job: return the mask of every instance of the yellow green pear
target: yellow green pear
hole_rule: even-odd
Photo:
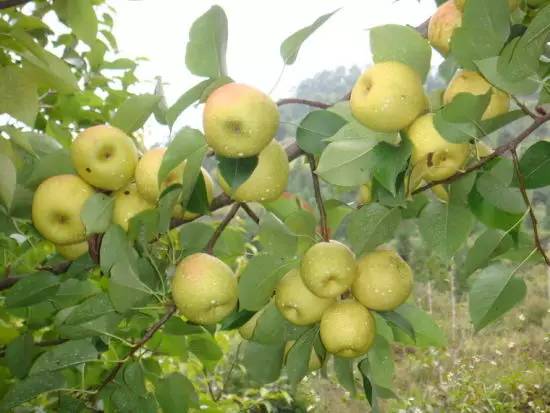
[[[87,182],[95,187],[106,190],[118,190],[127,184],[133,177],[138,158],[137,150],[131,138],[118,128],[106,125],[99,125],[88,128],[78,135],[71,145],[71,156],[73,164],[78,174]]]
[[[257,322],[263,312],[263,310],[259,310],[261,311],[256,312],[249,320],[238,329],[239,334],[240,334],[243,339],[250,340],[252,339]]]
[[[224,191],[233,199],[240,202],[265,202],[272,201],[280,197],[285,190],[288,182],[289,170],[289,164],[288,157],[284,149],[277,141],[273,140],[265,149],[261,151],[258,157],[258,164],[248,179],[244,182],[233,192],[228,184],[218,171],[218,176],[220,185]]]
[[[443,184],[437,184],[439,185],[434,185],[431,189],[432,193],[441,201],[446,204],[449,200],[449,194],[447,190]]]
[[[275,295],[275,303],[280,312],[287,320],[296,325],[308,325],[316,323],[320,320],[324,310],[334,302],[334,298],[321,298],[312,293],[303,283],[299,270],[292,268],[279,282],[276,288]]]
[[[445,179],[452,175],[463,167],[467,160],[470,154],[470,144],[456,144],[446,141],[439,133],[436,129],[433,123],[434,114],[426,114],[417,119],[407,130],[407,134],[413,146],[411,161],[414,168],[422,171],[423,178],[429,181],[435,181]]]
[[[308,370],[311,371],[317,370],[321,368],[322,364],[321,360],[317,354],[314,348],[311,349],[310,358],[308,364]],[[285,346],[284,359],[286,364],[286,358],[287,360],[288,353],[292,347],[295,343],[295,342],[296,341],[292,340],[286,343]]]
[[[395,309],[406,301],[412,291],[413,281],[412,271],[410,267],[395,251],[384,250],[380,250],[366,254],[358,260],[358,276],[352,286],[352,293],[356,300],[366,307],[373,310],[380,311],[389,311]]]
[[[73,244],[84,240],[86,236],[85,227],[81,220],[80,215],[83,207],[88,198],[94,194],[94,189],[77,175],[57,175],[44,180],[35,191],[32,204],[32,223],[42,236],[56,244]]]
[[[128,231],[129,221],[130,219],[139,213],[149,209],[152,209],[156,206],[142,197],[138,191],[135,183],[131,183],[113,194],[114,202],[112,219],[114,223],[120,225],[124,230]]]
[[[489,104],[482,117],[483,120],[488,119],[507,113],[510,105],[510,98],[507,93],[494,87],[488,82],[477,72],[466,70],[460,70],[454,77],[449,84],[443,95],[443,101],[445,105],[450,103],[459,93],[469,93],[475,95],[484,95],[490,90],[492,91]]]
[[[367,183],[360,186],[356,197],[356,201],[359,206],[370,204],[372,201],[373,196],[372,191],[372,181]]]
[[[508,3],[510,11],[514,11],[518,8],[520,4],[520,0],[508,0]],[[454,2],[458,10],[463,11],[466,3],[469,0],[454,0]],[[532,0],[528,0],[529,3]]]
[[[238,297],[237,282],[235,275],[229,266],[219,259],[211,255],[203,253],[196,253],[185,258],[178,264],[172,282],[172,297],[181,314],[194,323],[203,324],[214,324],[222,320],[233,311],[237,304]]]
[[[270,97],[257,89],[243,84],[229,83],[215,90],[208,98],[205,105],[203,115],[203,125],[207,143],[216,153],[225,157],[234,158],[249,157],[257,154],[265,148],[274,137],[279,127],[279,114],[277,106]]]
[[[314,245],[306,252],[302,258],[300,270],[301,277],[305,285],[311,292],[319,297],[327,298],[336,297],[349,289],[353,282],[357,276],[357,266],[353,252],[345,245],[337,241],[332,240],[328,242],[321,242]]]
[[[373,317],[365,307],[353,299],[348,299],[334,303],[323,314],[320,325],[320,334],[322,342],[327,351],[340,357],[353,358],[367,353],[373,342],[376,334],[375,321]]]
[[[81,241],[83,242],[73,243],[75,244],[57,245],[55,246],[58,253],[63,257],[68,260],[73,261],[80,257],[88,252],[88,241]]]
[[[418,116],[426,111],[428,107],[428,101],[424,92],[421,77],[414,69],[400,62],[389,61],[375,64],[361,75],[352,89],[350,100],[350,104],[353,116],[361,123],[372,130],[383,132],[394,132],[405,128],[411,124]]]
[[[445,56],[449,53],[451,40],[453,34],[456,28],[460,27],[462,24],[462,12],[457,7],[454,0],[448,0],[439,7],[430,20],[428,28],[428,39],[431,45],[444,56]]]

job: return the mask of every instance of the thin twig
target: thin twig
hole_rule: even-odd
[[[322,237],[325,241],[329,241],[330,237],[328,229],[326,212],[320,188],[319,180],[317,174],[315,173],[316,165],[315,157],[311,154],[307,154],[308,161],[310,165],[311,172],[315,195],[316,201],[318,208],[320,216],[321,233]]]
[[[0,280],[0,291],[2,291],[8,289],[18,282],[21,278],[22,277],[14,276],[8,276]]]
[[[462,177],[470,173],[483,167],[486,163],[507,152],[514,149],[537,129],[550,119],[550,112],[545,115],[536,117],[533,123],[516,137],[507,143],[498,147],[489,155],[483,158],[479,161],[470,166],[464,170],[456,173],[445,179],[432,181],[413,191],[413,195],[419,193],[431,188],[436,185],[441,184],[445,184],[453,182]]]
[[[331,104],[324,103],[322,102],[305,99],[297,98],[284,98],[286,99],[281,99],[277,101],[277,105],[280,106],[290,104],[300,104],[318,108],[325,109],[330,108]]]
[[[208,391],[211,397],[212,401],[216,402],[217,401],[219,400],[216,395],[212,386],[211,382],[209,378],[208,373],[205,367],[203,367],[203,371],[202,371],[205,378],[205,380],[207,384]]]
[[[538,222],[534,210],[530,201],[527,193],[525,179],[523,174],[521,171],[518,157],[516,149],[513,148],[509,151],[511,152],[513,161],[519,184],[519,188],[523,197],[525,203],[529,211],[530,216],[533,228],[534,237],[535,245],[545,261],[546,265],[550,267],[550,259],[546,253],[542,244],[539,233],[538,226]]]
[[[232,373],[235,367],[238,362],[240,350],[241,348],[242,342],[240,342],[237,347],[236,352],[231,365],[223,382],[221,389],[216,398],[217,402],[222,396],[225,392],[230,379]]]
[[[537,119],[538,117],[539,116],[534,113],[514,95],[511,95],[512,98],[518,107],[527,115],[533,119]]]
[[[256,214],[250,207],[248,204],[243,202],[242,204],[241,202],[241,207],[256,224],[258,224],[260,223],[260,219],[259,218]]]
[[[171,304],[164,315],[156,322],[149,327],[141,339],[134,344],[124,359],[116,364],[107,377],[100,384],[95,391],[94,396],[97,396],[105,386],[111,382],[116,376],[127,360],[131,358],[147,341],[151,339],[156,332],[174,315],[177,310],[176,304]]]
[[[205,248],[205,252],[209,254],[213,254],[213,250],[216,243],[219,238],[224,230],[236,214],[241,206],[241,203],[235,203],[231,208],[221,223],[219,224],[214,233],[208,242]]]
[[[23,5],[33,0],[2,0],[4,1],[0,1],[0,9],[6,9],[12,7]]]

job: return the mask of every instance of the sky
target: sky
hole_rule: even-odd
[[[164,83],[167,100],[170,105],[184,92],[200,80],[190,74],[185,66],[185,51],[189,30],[194,20],[216,3],[226,11],[229,24],[227,63],[229,75],[235,80],[258,88],[271,95],[275,99],[293,96],[293,89],[304,79],[312,76],[320,71],[341,66],[358,65],[363,68],[372,62],[369,47],[369,28],[390,23],[417,26],[428,18],[436,8],[434,0],[227,0],[215,2],[208,0],[119,0],[109,2],[116,10],[114,33],[118,41],[121,56],[133,58],[140,56],[146,57],[148,61],[139,63],[138,77],[145,81],[140,87],[141,92],[151,92],[154,88],[154,77],[160,75]],[[340,8],[341,9],[304,43],[294,64],[285,68],[283,75],[277,83],[283,66],[279,51],[280,43],[292,33],[312,23],[320,16]],[[168,130],[150,122],[146,128],[146,143],[150,145],[167,139]],[[175,129],[184,125],[200,127],[200,108],[189,109],[179,120]]]

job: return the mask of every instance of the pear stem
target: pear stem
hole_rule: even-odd
[[[231,208],[220,224],[219,224],[214,233],[208,242],[205,248],[205,252],[211,255],[213,254],[213,250],[216,243],[219,238],[224,230],[236,214],[241,206],[241,203],[235,203]]]
[[[550,259],[546,253],[544,249],[540,238],[537,219],[534,210],[530,201],[527,193],[525,179],[523,174],[521,171],[518,156],[515,148],[512,148],[510,151],[512,155],[514,165],[516,173],[519,183],[519,188],[525,203],[528,209],[533,228],[534,239],[537,250],[538,249],[546,264],[546,265],[550,267]]]
[[[321,192],[319,180],[317,174],[315,173],[316,165],[315,157],[311,154],[308,153],[307,156],[311,171],[312,178],[316,201],[319,210],[321,230],[321,233],[323,240],[328,242],[330,239],[327,222],[327,217]]]

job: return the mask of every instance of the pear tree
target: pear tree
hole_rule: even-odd
[[[202,79],[169,106],[160,80],[149,94],[132,94],[137,62],[118,55],[111,9],[101,0],[56,1],[0,0],[0,169],[0,244],[5,249],[0,276],[0,411],[33,410],[75,412],[137,412],[252,411],[258,401],[229,395],[226,386],[238,363],[250,381],[259,386],[286,379],[293,392],[301,381],[318,370],[335,378],[355,397],[365,398],[375,412],[381,410],[381,399],[394,398],[392,349],[401,345],[445,347],[448,339],[429,314],[414,306],[414,271],[396,249],[395,232],[407,221],[416,223],[426,247],[445,262],[461,268],[468,288],[469,318],[476,333],[498,320],[525,298],[526,284],[517,272],[528,262],[550,265],[529,191],[550,185],[550,145],[538,132],[550,119],[550,1],[466,0],[438,1],[437,11],[418,27],[387,24],[370,28],[370,64],[346,95],[331,103],[292,97],[277,100],[241,79],[233,79],[225,62],[230,25],[222,6],[213,6],[192,23],[185,53],[186,70]],[[300,51],[328,19],[346,28],[337,11],[324,15],[282,40],[279,52],[284,66],[300,64]],[[302,105],[309,109],[291,139],[277,140],[282,105]],[[306,167],[316,206],[288,190],[296,165]],[[147,120],[165,127],[170,139],[163,147],[145,147],[142,130]],[[439,66],[447,81],[446,87],[428,95],[425,82],[436,52],[444,60]],[[192,104],[203,110],[202,128],[176,127]],[[236,355],[224,379],[216,373],[231,340],[238,341]],[[351,198],[326,199],[331,188],[354,194]],[[65,30],[57,34],[42,17],[53,17]],[[514,122],[523,122],[519,134],[505,136]],[[474,240],[474,225],[487,231]],[[497,133],[503,134],[497,146],[489,144]]]

